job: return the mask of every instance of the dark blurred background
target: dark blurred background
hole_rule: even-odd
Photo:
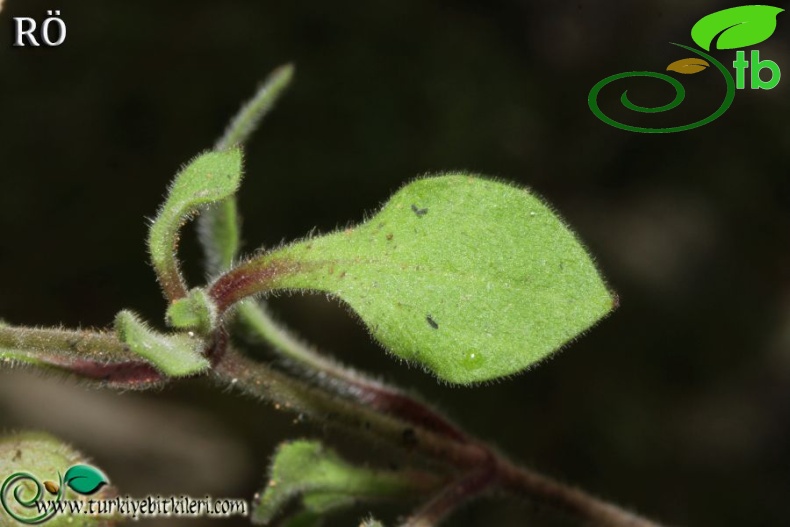
[[[0,19],[0,230],[0,317],[15,324],[105,327],[120,308],[132,308],[155,322],[162,320],[163,304],[143,247],[148,222],[178,166],[212,145],[230,117],[273,67],[290,60],[297,65],[296,84],[249,145],[241,197],[248,250],[360,220],[407,180],[419,174],[453,170],[474,171],[531,186],[553,204],[587,244],[622,303],[617,312],[551,360],[515,378],[476,388],[450,388],[387,357],[345,309],[319,295],[274,300],[276,313],[312,341],[349,363],[415,390],[519,461],[675,526],[770,526],[787,524],[790,493],[790,117],[790,79],[770,91],[740,90],[729,112],[708,126],[677,134],[646,135],[617,130],[594,118],[587,105],[588,90],[604,76],[631,70],[659,71],[689,54],[668,42],[691,44],[690,28],[700,17],[733,4],[720,1],[474,1],[264,2],[248,1],[130,2],[8,0]],[[155,393],[109,394],[32,373],[0,372],[0,430],[43,429],[61,436],[92,456],[123,492],[251,497],[263,481],[268,457],[277,442],[294,437],[321,437],[374,463],[386,463],[390,453],[373,449],[202,382],[179,383]],[[529,504],[483,499],[448,521],[457,526],[575,525],[574,521]],[[12,49],[12,15],[41,19],[58,7],[69,29],[65,45],[54,49]],[[724,94],[721,77],[711,70],[682,78],[689,100],[670,116],[654,116],[658,122],[687,123],[715,110]],[[757,48],[790,74],[790,18],[784,13],[774,36]],[[611,109],[625,86],[640,104],[667,102],[673,95],[666,86],[637,81],[601,95]],[[370,511],[391,522],[411,506],[362,506],[328,524],[349,525]],[[199,249],[186,235],[181,252],[193,284],[202,280]],[[147,525],[246,525],[238,520],[149,521]],[[651,116],[631,116],[631,123],[649,126]],[[729,66],[735,51],[714,53]]]

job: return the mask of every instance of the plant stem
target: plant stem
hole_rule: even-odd
[[[284,356],[300,366],[304,372],[308,373],[311,379],[342,396],[353,399],[370,408],[389,414],[426,429],[452,438],[460,442],[468,442],[468,439],[461,429],[434,410],[397,389],[372,379],[325,356],[298,340],[290,332],[275,321],[262,305],[250,299],[238,303],[235,317],[258,337],[272,346]]]
[[[416,511],[401,527],[433,527],[438,524],[462,505],[491,486],[495,472],[489,467],[484,467],[480,470],[476,470],[461,478],[447,486],[436,496],[424,506]]]
[[[144,361],[130,359],[131,354],[129,348],[112,333],[68,330],[57,328],[32,328],[11,326],[0,323],[0,362],[41,367],[72,374],[84,380],[97,381],[103,386],[118,389],[129,389],[140,390],[150,388],[164,383],[164,377],[150,364]]]
[[[592,525],[603,527],[661,527],[659,523],[650,520],[593,496],[580,489],[570,486],[526,468],[515,465],[499,456],[497,471],[501,487],[512,495],[530,499],[539,504],[544,504],[586,520]]]
[[[463,443],[369,407],[356,400],[345,398],[320,386],[315,386],[276,370],[263,363],[254,361],[229,348],[213,369],[214,376],[224,384],[238,388],[247,393],[270,401],[278,408],[283,408],[361,434],[422,455],[431,460],[440,461],[451,466],[470,467],[484,463],[488,456],[484,449],[473,443]]]
[[[323,388],[292,377],[246,357],[229,348],[214,369],[214,375],[220,382],[274,403],[276,407],[307,415],[330,425],[355,432],[413,452],[429,460],[442,463],[469,475],[437,497],[423,509],[422,518],[437,518],[447,515],[469,498],[490,488],[497,487],[517,496],[551,506],[599,527],[659,527],[659,524],[631,513],[582,491],[530,470],[513,464],[484,444],[473,439],[465,442],[432,431],[393,415],[386,415],[358,400],[344,398]],[[434,525],[422,522],[408,527]]]

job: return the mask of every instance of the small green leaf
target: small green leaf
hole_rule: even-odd
[[[166,320],[169,326],[181,329],[193,329],[204,335],[211,333],[215,329],[217,321],[216,307],[203,289],[197,288],[191,291],[187,297],[177,300],[170,305],[167,311]]]
[[[170,188],[167,199],[161,208],[149,231],[148,245],[153,265],[167,298],[174,300],[186,296],[187,292],[175,255],[178,243],[178,235],[181,225],[202,207],[231,196],[238,190],[242,175],[242,156],[240,148],[231,148],[226,150],[204,153],[196,158],[180,171]]]
[[[785,9],[764,5],[746,5],[726,9],[712,13],[702,18],[692,27],[691,36],[695,43],[703,49],[709,51],[716,36],[720,35],[716,43],[716,49],[731,49],[749,47],[760,43],[768,39],[774,33],[777,24],[776,17]]]
[[[359,226],[291,245],[248,261],[226,275],[242,282],[247,274],[265,277],[263,289],[308,289],[326,291],[345,301],[363,320],[376,340],[398,357],[423,365],[442,379],[458,384],[489,380],[518,372],[547,356],[589,328],[612,309],[615,301],[582,244],[549,207],[527,191],[502,183],[464,175],[448,175],[417,180],[398,191],[378,214]],[[232,287],[220,279],[212,286],[214,295],[222,296],[219,290]]]
[[[66,472],[63,478],[65,484],[75,491],[83,495],[90,495],[94,493],[109,482],[106,476],[96,468],[89,465],[76,465],[69,468]]]
[[[118,313],[115,320],[115,327],[121,341],[128,345],[131,351],[149,361],[161,371],[167,375],[175,377],[192,375],[203,371],[209,368],[210,363],[201,353],[204,344],[202,340],[183,334],[168,335],[156,332],[140,321],[134,313],[125,310]]]
[[[270,481],[255,506],[253,523],[266,525],[291,502],[300,498],[303,512],[291,518],[293,525],[313,526],[325,513],[353,504],[356,499],[377,499],[402,496],[412,496],[417,492],[437,485],[439,480],[415,478],[414,473],[404,472],[378,471],[356,467],[343,460],[334,452],[316,441],[299,440],[281,445],[275,454],[270,470]]]
[[[237,256],[241,242],[241,228],[236,197],[231,196],[209,206],[200,216],[197,221],[198,237],[202,247],[205,259],[204,266],[207,275],[212,276],[229,268]]]

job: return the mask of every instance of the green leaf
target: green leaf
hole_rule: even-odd
[[[198,232],[198,237],[202,246],[205,260],[204,264],[207,275],[212,276],[229,268],[236,258],[241,244],[241,229],[237,203],[235,195],[211,205],[202,213],[197,222]]]
[[[235,196],[231,196],[212,205],[205,210],[198,220],[198,234],[206,259],[207,274],[214,275],[229,268],[235,259],[240,245],[240,227]],[[222,151],[237,145],[244,145],[263,119],[273,108],[292,81],[294,74],[294,65],[286,64],[275,69],[256,92],[252,99],[245,103],[228,126],[223,136],[215,145],[215,150]]]
[[[104,485],[109,483],[107,477],[99,470],[89,465],[76,465],[69,468],[66,472],[63,478],[65,484],[75,491],[83,495],[89,495],[94,493]]]
[[[240,148],[232,148],[227,150],[204,153],[196,158],[180,171],[169,190],[168,196],[151,226],[149,233],[148,245],[153,265],[165,293],[171,301],[186,296],[187,292],[175,255],[178,243],[178,235],[181,225],[202,207],[231,196],[238,190],[242,175],[242,154]]]
[[[293,64],[286,64],[274,69],[256,92],[252,99],[246,102],[230,123],[221,139],[217,143],[214,149],[219,151],[244,144],[259,125],[260,121],[271,111],[292,82],[295,69]]]
[[[463,384],[489,380],[519,372],[572,340],[610,312],[616,302],[581,243],[550,208],[526,190],[502,183],[465,175],[450,175],[420,179],[399,190],[379,213],[357,227],[293,244],[243,264],[227,275],[242,282],[245,275],[259,275],[261,289],[307,289],[325,291],[345,301],[360,316],[376,340],[398,357],[423,365],[443,380]],[[212,286],[215,297],[231,286],[221,278]]]
[[[189,292],[187,297],[177,300],[170,305],[167,311],[166,317],[166,321],[169,326],[182,329],[193,329],[204,335],[208,335],[215,329],[217,322],[216,308],[214,304],[203,289],[197,288]]]
[[[253,523],[266,525],[291,502],[300,498],[303,512],[291,518],[293,525],[314,525],[325,513],[353,504],[356,499],[377,499],[398,496],[410,496],[420,489],[435,486],[436,480],[419,480],[410,472],[378,471],[356,467],[343,460],[334,452],[316,441],[299,440],[281,445],[275,454],[270,470],[270,481],[256,504],[253,513]]]
[[[714,39],[721,33],[716,43],[716,49],[732,49],[752,46],[767,40],[774,32],[776,28],[776,16],[785,9],[764,5],[747,5],[717,11],[702,18],[692,27],[691,36],[695,43],[703,49],[709,51]]]
[[[115,327],[121,341],[128,345],[131,351],[149,361],[161,371],[167,375],[175,377],[192,375],[209,369],[210,363],[201,353],[204,344],[202,340],[183,334],[175,334],[169,335],[156,332],[140,321],[134,313],[125,310],[118,313],[115,320]]]

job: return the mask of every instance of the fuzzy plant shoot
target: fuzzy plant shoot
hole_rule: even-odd
[[[514,463],[418,398],[349,368],[304,343],[272,318],[265,297],[277,292],[321,291],[349,306],[384,350],[435,375],[442,382],[464,386],[515,375],[565,346],[606,316],[617,303],[580,240],[552,209],[529,190],[473,174],[451,173],[419,178],[404,185],[378,211],[359,225],[247,255],[239,254],[240,226],[236,197],[242,178],[242,146],[293,79],[292,65],[277,69],[236,117],[213,149],[196,157],[178,173],[149,231],[148,246],[152,264],[167,303],[163,328],[156,328],[126,308],[117,314],[113,328],[99,332],[0,324],[0,364],[65,372],[101,388],[147,390],[187,377],[202,377],[318,422],[345,430],[374,446],[387,445],[409,453],[410,466],[395,470],[357,465],[321,442],[305,439],[284,442],[275,452],[268,474],[269,482],[252,502],[251,523],[259,525],[317,526],[353,503],[425,499],[423,504],[405,518],[400,527],[433,527],[473,498],[498,492],[547,505],[574,517],[579,524],[615,527],[654,527],[658,524]],[[176,254],[183,224],[195,217],[205,257],[207,284],[187,285]],[[0,451],[12,443],[27,457],[46,447],[57,453],[70,451],[52,438],[32,434],[5,438]],[[9,504],[0,518],[20,526],[36,514],[31,500],[12,493],[1,497]],[[261,342],[289,361],[255,359],[244,348]],[[80,526],[119,525],[124,517],[86,517]],[[64,482],[49,480],[40,488],[57,496]],[[360,525],[384,526],[368,515]],[[83,485],[105,481],[94,473]],[[255,339],[234,338],[242,333]]]

